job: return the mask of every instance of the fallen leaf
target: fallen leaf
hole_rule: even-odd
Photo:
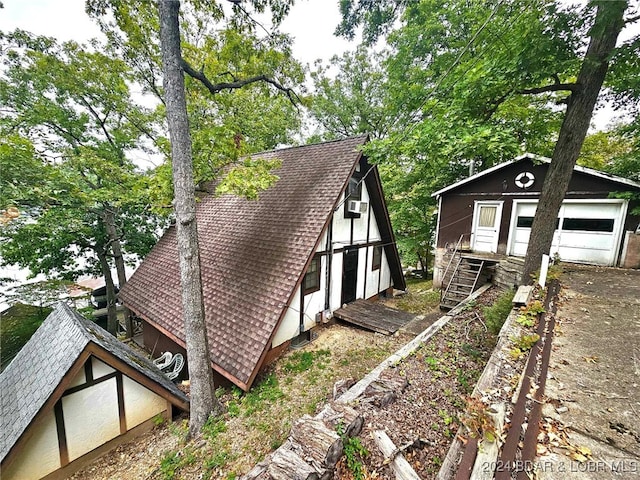
[[[581,454],[577,452],[572,452],[570,456],[573,459],[581,463],[585,463],[588,459],[588,458]]]
[[[583,455],[587,456],[591,456],[592,452],[591,452],[590,448],[589,448],[585,446],[579,446],[577,449],[577,451]]]
[[[588,363],[596,363],[599,359],[599,357],[595,356],[591,356],[587,357],[583,357],[584,360]]]

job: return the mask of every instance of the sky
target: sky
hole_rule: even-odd
[[[69,40],[84,41],[100,35],[99,29],[84,12],[84,0],[3,0],[4,9],[0,9],[0,30],[7,31],[19,28],[38,34],[56,37],[61,40]],[[281,30],[294,36],[294,56],[304,63],[312,64],[318,57],[327,60],[335,54],[339,54],[348,49],[355,48],[355,44],[351,44],[343,39],[336,38],[333,33],[340,20],[338,0],[298,0],[283,23]]]

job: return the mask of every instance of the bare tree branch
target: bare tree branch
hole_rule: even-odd
[[[240,80],[236,80],[232,82],[224,82],[213,84],[206,76],[202,70],[198,71],[189,64],[183,58],[181,62],[184,72],[193,78],[199,81],[214,95],[224,90],[238,89],[250,84],[258,82],[264,82],[270,84],[279,90],[285,93],[293,105],[298,109],[298,103],[302,103],[300,98],[291,88],[285,87],[272,78],[266,75],[259,75]]]
[[[574,83],[554,83],[554,84],[538,87],[527,89],[518,90],[517,93],[524,94],[536,94],[548,92],[559,91],[569,91],[573,93],[578,90],[578,84]]]

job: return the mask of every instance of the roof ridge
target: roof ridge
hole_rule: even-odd
[[[338,139],[328,140],[309,144],[289,146],[289,147],[276,148],[253,153],[247,156],[252,157],[270,153],[281,152],[301,148],[316,146],[320,146],[329,144],[334,143],[345,142],[351,140],[356,140],[362,138],[368,138],[370,134],[358,134],[360,135],[351,136]]]

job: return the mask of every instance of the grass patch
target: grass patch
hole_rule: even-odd
[[[514,290],[507,290],[500,295],[492,305],[483,308],[483,314],[488,330],[497,335],[502,327],[506,319],[513,308],[512,301],[515,294]]]
[[[407,288],[409,293],[394,300],[395,306],[399,309],[416,314],[422,314],[438,307],[440,300],[440,292],[432,290],[433,280],[411,279],[407,279]]]
[[[288,360],[284,365],[283,370],[288,373],[298,373],[310,370],[314,366],[320,369],[326,368],[326,361],[331,354],[330,350],[322,349],[323,350],[311,351],[297,351],[290,355]]]
[[[242,399],[242,405],[244,409],[243,415],[247,417],[252,415],[256,412],[265,409],[268,405],[276,403],[285,396],[280,388],[278,380],[275,374],[271,372],[256,386],[249,391]]]
[[[2,315],[0,321],[0,370],[3,370],[11,361],[28,341],[53,309],[46,307],[40,307],[18,303],[5,311]]]

